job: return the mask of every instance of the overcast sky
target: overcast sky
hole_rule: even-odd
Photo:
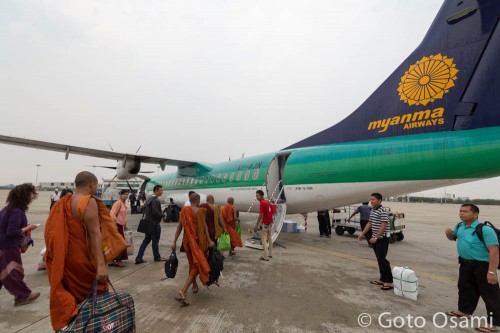
[[[441,5],[440,0],[334,1],[330,0],[196,1],[187,0],[171,1],[18,1],[2,0],[0,4],[0,105],[1,111],[0,134],[109,150],[108,141],[115,151],[134,153],[141,145],[140,154],[209,162],[215,162],[278,150],[335,124],[353,112],[419,44]],[[64,154],[10,146],[0,144],[0,184],[36,182],[36,164],[40,164],[38,181],[70,181],[81,170],[93,170],[92,165],[117,165],[112,161],[74,156],[65,161]],[[500,197],[497,191],[499,179],[447,189],[447,193],[475,197]],[[98,178],[114,176],[114,171],[95,168]],[[144,165],[143,170],[157,170],[155,165]]]

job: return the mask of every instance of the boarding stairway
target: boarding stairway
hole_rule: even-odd
[[[273,244],[278,237],[283,225],[286,215],[287,205],[279,199],[284,188],[282,185],[280,190],[281,179],[274,189],[269,199],[271,203],[276,203],[276,213],[273,217],[273,223],[271,231],[271,236]],[[257,249],[262,250],[262,246],[260,234],[260,230],[257,232],[253,232],[249,239],[245,240],[245,246],[248,247]],[[249,209],[249,212],[253,206],[253,202]]]

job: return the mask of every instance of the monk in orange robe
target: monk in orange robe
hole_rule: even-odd
[[[94,280],[99,279],[98,292],[107,291],[108,287],[104,282],[109,278],[103,250],[103,237],[101,233],[102,216],[109,216],[108,224],[113,222],[103,202],[91,195],[97,190],[98,179],[91,172],[80,172],[75,179],[76,189],[74,195],[67,195],[58,201],[52,208],[45,227],[45,241],[47,248],[45,257],[50,287],[50,313],[52,326],[56,331],[66,326],[78,312],[78,305],[86,298]]]
[[[199,208],[200,202],[200,196],[196,193],[192,193],[189,198],[191,206],[186,206],[181,209],[180,222],[177,227],[172,248],[175,252],[177,240],[182,230],[184,229],[182,241],[183,245],[189,264],[189,275],[183,288],[179,292],[179,297],[174,298],[184,306],[190,305],[186,298],[188,289],[192,283],[194,288],[195,284],[197,291],[196,278],[199,274],[202,285],[206,285],[209,279],[210,267],[207,260],[208,247],[215,246],[209,236],[205,218],[207,209]]]
[[[240,236],[236,230],[236,221],[240,222],[236,215],[236,210],[233,205],[234,203],[234,198],[230,197],[227,200],[227,204],[221,208],[221,215],[227,230],[226,232],[230,235],[231,248],[230,255],[236,255],[235,247],[242,247],[242,241]]]

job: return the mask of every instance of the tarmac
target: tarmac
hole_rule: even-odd
[[[457,308],[457,285],[458,271],[456,244],[444,238],[444,229],[453,227],[458,220],[459,204],[436,204],[383,202],[394,212],[405,212],[405,240],[390,245],[388,258],[392,266],[408,266],[415,271],[419,280],[419,293],[417,302],[396,296],[393,291],[381,291],[380,287],[368,283],[379,276],[374,254],[365,241],[356,241],[357,234],[338,236],[333,232],[332,238],[319,237],[316,213],[309,214],[307,233],[281,233],[273,250],[273,258],[268,262],[258,260],[261,251],[238,247],[236,256],[226,257],[220,286],[202,287],[197,294],[188,293],[189,306],[183,308],[174,299],[188,275],[187,259],[183,253],[178,253],[179,268],[175,279],[165,279],[164,264],[153,262],[151,246],[146,251],[144,264],[135,266],[132,255],[125,268],[109,267],[110,278],[117,290],[130,293],[134,297],[137,332],[272,332],[295,333],[318,332],[445,332],[455,330],[471,333],[478,322],[452,320],[443,313]],[[32,232],[36,245],[22,256],[26,283],[32,290],[41,292],[41,296],[35,303],[14,308],[14,299],[3,287],[0,291],[0,332],[52,332],[49,313],[49,287],[46,271],[36,271],[43,245],[43,231],[49,208],[49,192],[41,192],[38,199],[32,203],[28,212],[29,223],[42,223],[41,227]],[[177,223],[162,223],[160,254],[168,257]],[[480,219],[499,224],[500,206],[481,206]],[[248,237],[247,228],[252,228],[258,215],[242,213],[243,241]],[[141,215],[129,215],[129,228],[135,231]],[[486,314],[484,304],[481,300],[475,314],[477,321]],[[136,252],[144,235],[134,232]],[[290,215],[286,217],[303,224],[304,220],[301,215]],[[8,191],[1,190],[0,201],[5,202]]]

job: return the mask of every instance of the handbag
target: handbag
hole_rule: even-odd
[[[218,241],[217,248],[220,252],[221,251],[231,250],[230,238],[229,234],[224,233],[219,237]]]
[[[57,332],[86,333],[108,332],[119,333],[124,333],[135,332],[135,310],[133,298],[127,293],[117,293],[109,280],[107,281],[112,288],[114,293],[108,292],[97,294],[98,279],[95,279],[87,297],[83,302],[79,304],[78,313],[68,325],[67,327]]]
[[[32,238],[31,237],[31,231],[27,231],[27,232],[22,234],[21,237],[19,245],[21,252],[21,253],[25,253],[28,249],[30,245],[33,246],[34,246],[34,242]]]
[[[176,275],[177,270],[178,266],[178,258],[177,258],[175,250],[173,250],[171,254],[168,259],[168,260],[165,261],[165,273],[168,279],[169,278],[174,278]]]
[[[150,220],[146,217],[143,217],[140,221],[138,226],[137,231],[141,233],[152,234],[154,231],[156,224],[155,222]]]
[[[148,214],[147,216],[146,213],[147,209],[147,205],[143,211],[143,215],[140,221],[138,226],[137,231],[141,233],[151,234],[155,231],[156,223],[148,218]]]
[[[134,241],[133,232],[130,230],[128,230],[124,232],[125,236],[125,240],[129,245],[129,247],[127,249],[127,255],[131,256],[134,255],[135,251],[135,245]]]
[[[236,225],[236,231],[241,237],[241,226],[239,220]]]

